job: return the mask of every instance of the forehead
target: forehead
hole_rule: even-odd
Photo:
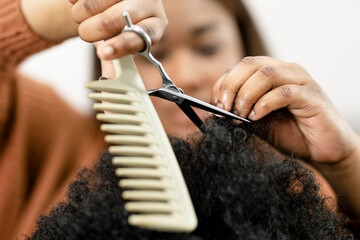
[[[234,22],[233,16],[226,10],[222,4],[217,1],[211,0],[164,0],[163,2],[166,13],[169,20],[169,24],[167,32],[181,32],[185,33],[190,31],[194,28],[204,25],[211,24],[230,27],[235,27]]]

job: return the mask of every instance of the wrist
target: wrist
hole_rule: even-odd
[[[355,219],[360,219],[360,152],[360,137],[356,134],[356,136],[352,142],[356,146],[349,156],[345,157],[339,161],[332,163],[314,163],[314,165],[319,171],[328,181],[336,193],[338,197],[341,208],[345,211],[350,218]]]
[[[353,146],[351,151],[346,155],[341,158],[337,161],[331,162],[313,162],[313,163],[319,171],[320,171],[324,174],[347,174],[348,171],[353,171],[354,167],[358,166],[359,165],[360,167],[360,136],[355,133],[353,133],[352,140],[347,142],[349,142]]]

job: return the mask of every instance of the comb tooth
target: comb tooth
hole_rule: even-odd
[[[125,209],[130,212],[145,213],[168,213],[180,211],[179,206],[171,203],[166,203],[148,202],[129,202],[125,204]]]
[[[164,166],[165,162],[157,158],[133,157],[114,157],[112,160],[114,165],[124,166],[135,167],[149,167]]]
[[[128,89],[120,89],[122,88],[116,89],[111,89],[111,87],[103,86],[93,86],[95,87],[90,87],[89,89],[100,92],[108,92],[122,94],[126,94],[128,93]]]
[[[173,193],[169,192],[159,191],[141,191],[133,190],[131,191],[124,191],[122,195],[123,199],[127,200],[140,201],[138,200],[153,201],[168,201],[176,199],[176,197]]]
[[[139,134],[143,135],[147,133],[151,133],[152,131],[150,128],[143,126],[128,125],[120,124],[104,124],[100,127],[102,131],[111,133],[124,134]]]
[[[157,189],[161,190],[168,189],[172,189],[173,187],[171,183],[170,182],[163,179],[156,180],[148,179],[123,179],[119,181],[119,183],[120,187],[124,188],[135,189],[141,189],[145,190],[152,189]]]
[[[113,103],[126,103],[128,104],[134,102],[139,102],[139,99],[134,96],[130,96],[126,94],[122,94],[104,93],[90,93],[89,96],[89,98],[94,100],[101,101],[105,101]]]
[[[169,177],[169,175],[166,171],[159,169],[139,168],[117,168],[116,171],[116,175],[120,177],[139,178],[162,178]]]
[[[135,124],[146,123],[149,121],[144,117],[135,115],[121,114],[108,114],[100,113],[96,115],[96,117],[97,119],[104,122],[114,123],[131,124]]]
[[[171,214],[172,215],[166,214],[134,214],[128,217],[128,221],[131,225],[140,227],[148,229],[163,231],[180,232],[187,232],[192,231],[197,224],[196,220],[190,218],[190,220],[184,216],[180,214],[175,214],[177,215]],[[183,224],[179,225],[180,221]]]
[[[94,109],[98,111],[107,111],[115,113],[136,113],[143,112],[143,108],[139,106],[126,104],[122,104],[98,103],[94,103],[93,106]]]
[[[109,147],[109,152],[113,154],[123,155],[130,156],[153,156],[160,155],[159,150],[158,148],[153,148],[137,146],[113,146]]]
[[[143,145],[156,144],[155,141],[155,139],[147,135],[145,136],[124,135],[123,135],[108,135],[105,137],[105,141],[108,143],[118,144],[131,145]]]
[[[105,80],[101,81],[94,81],[86,83],[85,86],[90,89],[95,91],[104,92],[119,93],[121,94],[136,93],[133,89],[123,86],[125,85],[119,84],[114,84],[112,80]]]

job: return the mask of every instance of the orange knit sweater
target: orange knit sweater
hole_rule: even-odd
[[[21,233],[30,234],[35,225],[37,216],[47,211],[53,205],[64,197],[67,186],[81,166],[89,166],[96,161],[100,153],[106,147],[103,141],[103,136],[95,120],[80,115],[64,102],[50,87],[33,81],[16,73],[16,66],[24,59],[30,55],[54,45],[54,43],[48,43],[32,32],[22,15],[18,0],[0,0],[0,7],[0,239],[14,239],[22,235]]]

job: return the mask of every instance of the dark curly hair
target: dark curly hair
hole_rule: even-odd
[[[257,129],[253,123],[251,128],[243,124],[237,125],[225,119],[209,119],[206,124],[207,129],[204,135],[189,142],[173,138],[171,141],[189,189],[199,221],[198,229],[191,233],[166,233],[146,230],[133,227],[127,223],[128,214],[124,209],[124,202],[121,197],[122,190],[118,186],[118,178],[111,163],[111,154],[105,152],[93,170],[85,169],[80,172],[77,180],[69,186],[66,202],[59,203],[48,216],[41,216],[38,220],[37,229],[29,239],[104,239],[108,240],[135,239],[222,239],[348,239],[353,239],[353,235],[346,227],[343,216],[329,209],[327,202],[319,193],[319,187],[310,171],[296,161],[281,154],[268,144],[253,134],[251,129]]]

